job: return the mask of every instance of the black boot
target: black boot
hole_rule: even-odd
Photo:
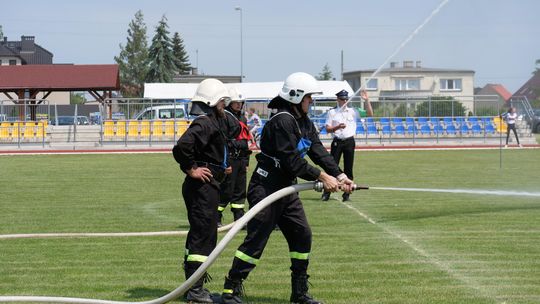
[[[217,226],[218,228],[223,226],[222,221],[222,216],[223,218],[222,211],[218,211]]]
[[[239,208],[236,208],[232,209],[234,220],[235,221],[239,220],[244,214],[244,210]]]
[[[328,201],[330,197],[330,193],[328,192],[323,192],[322,197],[321,196],[322,201]]]
[[[203,285],[204,283],[209,281],[210,277],[206,272],[205,275],[198,280],[184,295],[185,299],[188,303],[214,303],[214,302],[208,289],[204,288]],[[193,263],[187,263],[184,267],[186,279],[188,279],[196,270],[198,265],[190,265]]]
[[[234,220],[235,222],[239,220],[244,214],[244,210],[243,209],[235,208],[233,209],[232,209]],[[247,228],[246,224],[245,226],[242,227],[242,230],[246,230]]]
[[[291,276],[292,294],[291,292],[290,302],[297,304],[322,304],[322,303],[312,298],[312,297],[308,292],[308,280],[309,276],[306,274],[294,274],[294,272]]]
[[[239,304],[243,303],[240,297],[243,295],[243,287],[241,279],[230,279],[229,277],[225,277],[224,289],[222,295],[222,302],[220,303],[227,304]]]
[[[343,202],[351,201],[350,200],[350,196],[349,198],[350,194],[348,193],[344,193],[342,197],[343,197]]]

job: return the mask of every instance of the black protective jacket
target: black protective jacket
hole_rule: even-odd
[[[196,162],[204,162],[216,166],[223,167],[225,157],[225,152],[227,125],[225,119],[217,116],[213,113],[208,115],[202,115],[193,120],[186,132],[181,136],[177,143],[173,148],[173,155],[176,161],[180,164],[180,168],[185,172],[190,169],[196,166]]]
[[[228,136],[229,141],[228,143],[229,151],[229,155],[234,158],[244,158],[248,157],[252,153],[249,149],[248,140],[246,139],[237,139],[242,129],[240,122],[247,126],[247,120],[244,115],[240,112],[234,112],[230,107],[226,107],[225,111],[227,119],[227,124],[231,127]]]
[[[334,159],[328,152],[319,139],[317,130],[309,118],[305,115],[295,117],[291,107],[286,101],[282,100],[278,104],[283,105],[276,108],[277,112],[269,120],[265,125],[262,131],[260,146],[262,153],[257,155],[258,162],[265,168],[273,167],[278,170],[282,178],[292,181],[298,177],[310,181],[316,180],[319,176],[321,171],[316,167],[312,166],[306,159],[302,158],[300,153],[297,149],[297,145],[301,138],[305,138],[311,141],[311,146],[307,154],[314,163],[323,168],[325,172],[335,177],[342,173]],[[279,165],[275,166],[278,160]]]

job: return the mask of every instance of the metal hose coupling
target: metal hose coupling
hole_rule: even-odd
[[[314,183],[314,190],[318,192],[322,192],[324,189],[323,183],[319,181],[318,181]],[[352,190],[354,191],[359,190],[368,190],[370,186],[366,185],[361,185],[353,184]]]

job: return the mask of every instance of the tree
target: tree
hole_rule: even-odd
[[[333,74],[329,67],[328,63],[326,63],[321,72],[316,78],[319,80],[329,80],[333,79]]]
[[[127,42],[125,48],[120,43],[120,55],[113,57],[119,66],[121,85],[121,92],[124,97],[142,97],[144,84],[148,70],[148,55],[146,31],[146,26],[143,20],[143,13],[139,10],[135,15],[135,19],[130,22],[128,32]]]
[[[4,38],[2,25],[0,25],[0,40],[4,40],[2,39]]]
[[[189,74],[190,70],[189,58],[186,51],[185,51],[183,39],[180,36],[178,32],[175,32],[172,41],[172,46],[173,56],[175,60],[176,70],[177,73],[182,75]]]
[[[430,116],[434,117],[453,116],[465,116],[466,109],[461,102],[456,100],[451,97],[431,97],[429,101],[423,102],[418,105],[416,109],[416,116]]]
[[[535,63],[536,63],[537,66],[535,72],[532,73],[535,74],[536,74],[540,72],[540,59],[537,59]],[[0,29],[1,31],[1,27]]]
[[[173,55],[172,44],[171,40],[168,36],[169,32],[168,29],[167,20],[164,15],[156,28],[156,33],[152,39],[152,43],[149,50],[149,55],[148,62],[149,68],[146,81],[151,82],[159,82],[168,83],[172,82],[174,74],[177,68],[176,61]]]

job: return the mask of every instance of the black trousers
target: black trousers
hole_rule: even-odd
[[[312,234],[311,229],[309,225],[301,202],[297,193],[287,196],[277,201],[261,211],[247,224],[247,234],[243,242],[239,247],[235,255],[231,269],[229,272],[229,278],[234,279],[244,279],[248,276],[249,272],[255,268],[261,256],[269,238],[275,227],[278,225],[286,240],[289,248],[291,261],[291,270],[297,274],[306,274],[309,262],[309,254],[311,250]],[[248,188],[248,201],[251,208],[267,196],[280,189],[273,184],[261,177],[254,172]]]
[[[216,246],[217,240],[217,205],[219,198],[219,183],[213,179],[209,183],[204,183],[187,176],[186,177],[182,187],[182,192],[187,210],[190,227],[186,241],[186,247],[185,262],[186,268],[196,268],[200,265]]]
[[[508,145],[508,142],[510,134],[510,130],[512,130],[514,134],[518,145],[520,144],[516,129],[515,124],[508,124],[507,127],[506,145]]]
[[[339,165],[342,154],[344,159],[343,171],[351,181],[354,178],[353,173],[354,162],[355,142],[354,137],[350,137],[346,139],[341,140],[334,138],[331,145],[331,154],[334,158],[337,164]]]
[[[226,176],[225,180],[221,183],[220,188],[221,188],[219,206],[220,212],[231,202],[231,209],[244,209],[244,204],[246,197],[246,192],[247,172],[246,168],[249,160],[246,158],[230,158],[229,163],[232,168],[232,173]]]

